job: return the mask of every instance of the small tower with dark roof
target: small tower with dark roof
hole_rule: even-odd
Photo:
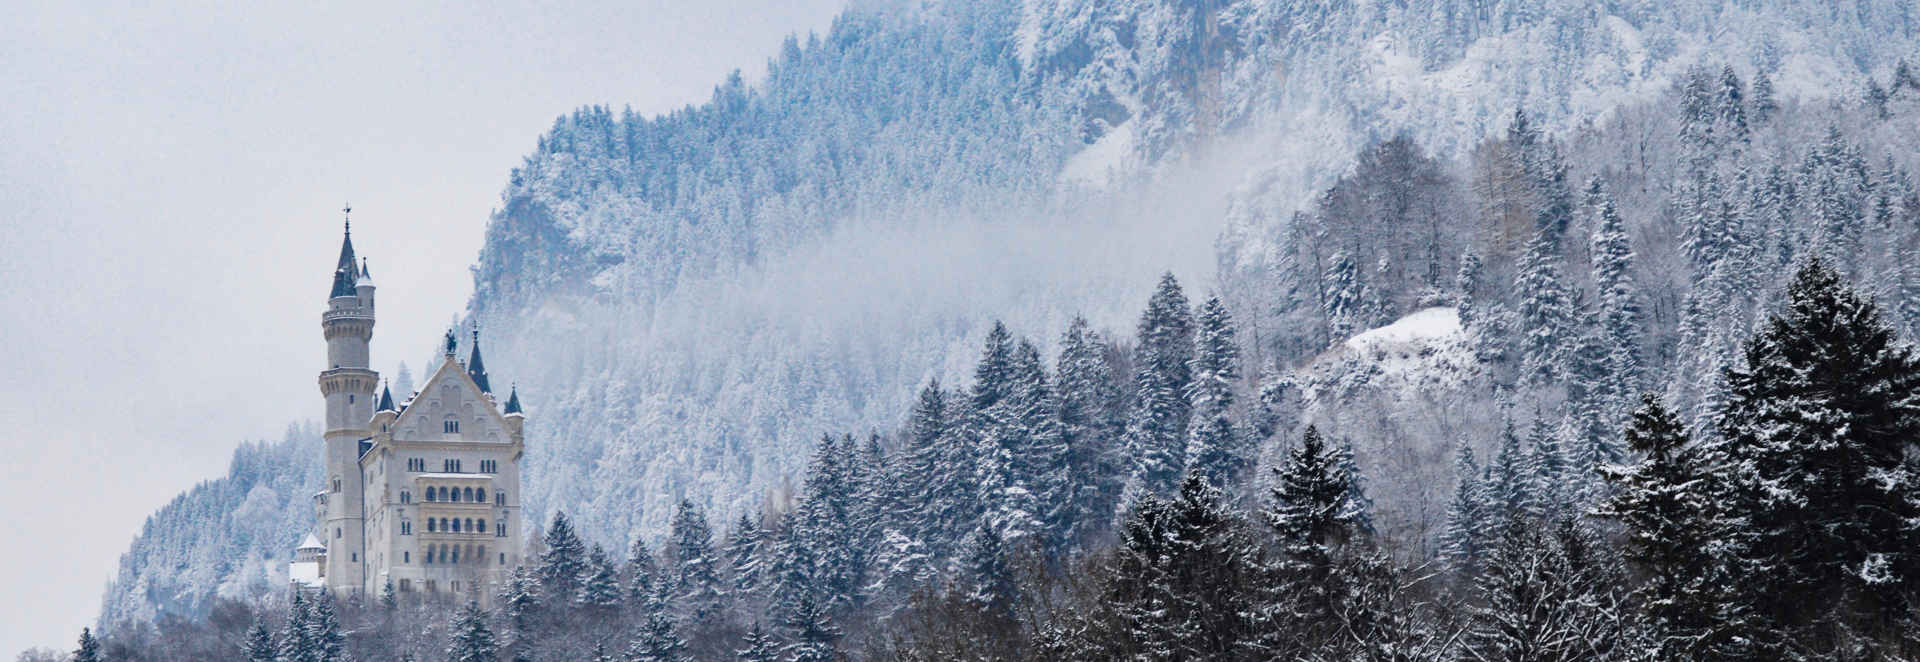
[[[324,582],[337,593],[348,594],[363,587],[366,559],[363,554],[364,520],[359,459],[361,442],[371,436],[379,377],[370,367],[370,343],[375,322],[374,287],[362,261],[356,258],[349,219],[345,223],[342,243],[321,323],[327,347],[327,362],[317,381],[326,403],[325,433],[326,473],[322,492],[314,497],[322,516],[314,534],[327,549]]]
[[[466,365],[469,375],[479,387],[483,393],[492,394],[486,370],[483,362],[480,345],[480,331],[477,322],[472,333],[472,339],[470,357]]]

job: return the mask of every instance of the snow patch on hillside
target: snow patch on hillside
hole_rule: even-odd
[[[1428,397],[1461,387],[1483,372],[1462,328],[1457,308],[1432,306],[1409,314],[1390,324],[1361,332],[1326,352],[1298,372],[1297,379],[1310,407],[1352,398],[1363,392],[1371,392],[1397,399]]]
[[[1115,174],[1124,170],[1135,153],[1135,135],[1130,121],[1113,128],[1100,138],[1069,158],[1058,175],[1058,182],[1063,185],[1079,185],[1094,189],[1103,188]]]
[[[1364,352],[1373,349],[1389,350],[1406,346],[1447,340],[1461,333],[1461,324],[1457,308],[1450,307],[1431,307],[1410,314],[1388,325],[1363,332],[1350,338],[1344,343],[1348,349]]]

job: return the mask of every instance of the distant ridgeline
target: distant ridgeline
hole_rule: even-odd
[[[1654,3],[1610,13],[1579,2],[1506,3],[1482,13],[1451,3],[1367,4],[1110,2],[862,3],[824,34],[783,43],[762,84],[729,78],[707,103],[651,118],[591,106],[562,117],[512,175],[479,260],[470,315],[486,324],[502,370],[521,376],[542,418],[524,463],[528,519],[564,509],[585,538],[617,550],[663,538],[681,501],[721,522],[785,512],[812,488],[799,483],[823,431],[879,432],[882,456],[908,447],[903,423],[931,378],[967,391],[997,318],[1011,334],[1011,354],[1056,367],[1077,313],[1102,340],[1085,352],[1122,377],[1106,424],[1112,449],[1140,401],[1137,318],[1160,273],[1178,269],[1196,302],[1217,298],[1239,329],[1220,424],[1245,436],[1238,460],[1262,477],[1307,423],[1319,422],[1372,478],[1372,529],[1400,559],[1438,554],[1460,443],[1491,459],[1504,436],[1553,436],[1583,453],[1614,453],[1630,390],[1661,390],[1691,422],[1712,415],[1725,395],[1715,377],[1801,258],[1824,253],[1907,330],[1917,317],[1900,251],[1911,250],[1912,202],[1917,86],[1895,76],[1898,58],[1920,56],[1909,4],[1887,0],[1832,13],[1815,3],[1759,11],[1708,3]],[[204,488],[156,515],[108,591],[103,623],[191,612],[263,580],[229,554],[201,554],[234,538],[276,555],[298,538],[301,485],[279,493],[280,519],[237,518],[247,495]],[[1169,491],[1188,465],[1187,422],[1154,421],[1167,440],[1142,483],[1129,463],[1082,513],[1089,549],[1112,543],[1109,521],[1123,496]],[[1065,520],[1042,498],[1020,519],[954,515],[937,535],[902,531],[885,546],[945,573],[974,529],[1049,531]],[[1342,350],[1348,337],[1434,307],[1454,310],[1458,331],[1406,343]],[[313,481],[310,455],[289,451],[285,469]],[[192,518],[230,520],[248,533],[190,525]],[[991,484],[1004,499],[1024,498],[1018,485]],[[1604,371],[1606,388],[1581,386]]]

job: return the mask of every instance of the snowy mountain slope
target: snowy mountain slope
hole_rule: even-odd
[[[759,507],[794,478],[821,433],[894,429],[920,382],[963,384],[983,331],[996,317],[1049,348],[1076,310],[1121,339],[1158,273],[1174,269],[1195,293],[1219,289],[1253,325],[1251,360],[1263,366],[1283,357],[1260,346],[1272,338],[1270,274],[1288,247],[1290,220],[1345,171],[1363,145],[1404,132],[1443,158],[1462,156],[1504,128],[1517,107],[1563,136],[1624,121],[1700,61],[1772,73],[1783,95],[1856,96],[1865,72],[1884,76],[1897,54],[1917,52],[1911,2],[1865,2],[1842,14],[1822,4],[1502,2],[1344,3],[998,0],[990,2],[861,3],[824,35],[781,44],[764,82],[722,81],[710,102],[652,119],[592,106],[560,118],[511,176],[479,262],[470,316],[486,324],[501,373],[516,375],[530,411],[528,502],[537,513],[565,509],[605,543],[658,535],[676,498],[692,498],[723,519]],[[1490,421],[1454,421],[1438,400],[1434,426],[1481,429]],[[110,590],[110,605],[147,601],[127,583]],[[233,574],[209,560],[187,563],[210,578]],[[1358,404],[1343,409],[1357,435],[1391,436],[1361,429]],[[1631,201],[1642,212],[1664,202],[1657,191]],[[1430,458],[1410,456],[1396,460],[1413,472]],[[115,606],[110,615],[151,613]]]

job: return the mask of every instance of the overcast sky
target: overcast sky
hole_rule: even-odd
[[[342,203],[352,202],[356,249],[370,258],[382,302],[374,346],[376,370],[423,356],[465,301],[485,222],[509,174],[557,115],[591,102],[654,114],[703,100],[731,68],[757,77],[785,34],[825,31],[842,0],[642,0],[609,6],[496,8],[494,3],[444,3],[398,8],[387,2],[281,3],[12,3],[0,30],[0,382],[0,449],[6,453],[0,512],[0,660],[30,645],[66,648],[97,613],[101,591],[145,516],[194,483],[224,474],[231,451],[243,440],[279,439],[289,421],[317,418],[322,405],[314,379],[325,358],[318,322],[338,245]]]

